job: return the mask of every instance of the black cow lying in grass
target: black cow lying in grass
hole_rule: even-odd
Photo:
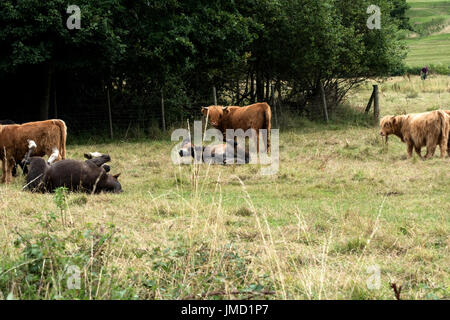
[[[91,193],[98,193],[103,192],[118,193],[122,192],[121,184],[117,181],[120,174],[114,175],[108,174],[110,167],[104,164],[111,160],[109,155],[99,154],[85,154],[88,160],[82,161],[65,159],[52,164],[50,164],[41,157],[28,157],[32,152],[31,148],[24,160],[25,164],[29,167],[25,187],[34,192],[53,192],[56,188],[65,187],[72,191],[79,191]]]

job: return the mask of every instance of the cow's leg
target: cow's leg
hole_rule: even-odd
[[[407,157],[410,158],[412,157],[413,148],[413,144],[409,143],[407,143]]]
[[[440,144],[440,158],[442,158],[442,159],[446,157],[448,151],[447,148],[447,139],[442,139],[441,143]]]
[[[14,163],[14,165],[12,171],[12,176],[15,177],[17,176],[17,163]]]
[[[429,141],[431,142],[427,143],[427,151],[425,157],[427,159],[431,158],[434,155],[437,144],[433,141]]]
[[[111,159],[109,155],[106,155],[104,154],[99,157],[88,160],[85,161],[90,161],[92,162],[99,167],[108,162],[112,160]]]
[[[2,174],[1,183],[6,183],[7,167],[7,163],[6,159],[1,159],[2,163]]]
[[[450,134],[448,138],[447,151],[449,158],[450,156]]]
[[[421,147],[419,146],[414,146],[414,148],[416,152],[421,159],[424,159],[422,155],[421,154]]]
[[[100,157],[104,154],[102,154],[98,152],[92,152],[88,153],[85,153],[84,156],[86,159],[91,159],[99,157]]]
[[[25,155],[23,160],[21,161],[20,165],[22,169],[23,174],[26,175],[28,174],[28,163],[29,159],[36,148],[37,147],[36,143],[32,140],[27,140],[28,142],[28,146],[29,150],[28,151]]]
[[[51,155],[49,157],[48,161],[47,161],[50,166],[55,160],[60,160],[62,159],[58,149],[57,148],[53,148],[52,151]]]
[[[8,183],[12,182],[13,178],[12,172],[15,164],[15,160],[13,159],[9,159],[7,163],[6,174],[6,183]]]
[[[259,130],[255,130],[256,134],[257,135],[253,138],[256,139],[257,152],[259,155]]]

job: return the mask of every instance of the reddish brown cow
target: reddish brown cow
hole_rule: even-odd
[[[233,130],[242,129],[245,133],[248,129],[252,129],[256,130],[257,148],[259,152],[259,129],[267,129],[267,151],[270,152],[270,141],[271,119],[271,111],[270,106],[266,103],[257,103],[245,107],[233,106],[224,107],[222,106],[211,106],[202,108],[202,115],[208,115],[210,124],[219,130],[225,135],[227,129],[235,129]]]
[[[22,160],[27,152],[29,145],[28,141],[33,140],[38,144],[32,155],[36,156],[42,156],[47,155],[58,160],[66,158],[66,140],[67,130],[64,121],[60,120],[47,120],[43,121],[26,123],[21,125],[0,125],[0,158],[2,161],[2,169],[3,173],[1,183],[9,183],[12,179],[12,172],[14,165]]]

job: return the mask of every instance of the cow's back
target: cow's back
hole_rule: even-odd
[[[51,191],[59,187],[66,187],[71,190],[75,190],[79,188],[86,170],[84,167],[84,162],[76,160],[60,160],[62,161],[55,162],[47,171],[45,178],[45,183],[48,190]]]
[[[91,161],[82,161],[66,159],[54,163],[47,172],[45,180],[46,182],[47,189],[51,191],[59,187],[66,187],[72,191],[92,191],[95,184],[100,182],[100,180],[105,178],[106,172],[103,168],[96,165]]]
[[[270,115],[270,106],[266,103],[257,103],[248,106],[242,107],[230,107],[230,112],[227,118],[228,121],[224,124],[226,128],[235,129],[243,129],[244,131],[251,128],[258,129],[262,129],[266,128],[266,120],[271,120],[265,118],[269,110]]]

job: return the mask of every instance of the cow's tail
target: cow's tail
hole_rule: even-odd
[[[66,158],[66,144],[67,132],[67,128],[65,122],[62,120],[54,120],[54,123],[59,127],[61,135],[60,136],[60,143],[59,150],[61,158],[64,159]]]
[[[268,130],[267,131],[267,152],[270,152],[271,144],[271,110],[270,106],[266,103],[265,102],[266,107],[265,108],[265,118],[264,129]]]

